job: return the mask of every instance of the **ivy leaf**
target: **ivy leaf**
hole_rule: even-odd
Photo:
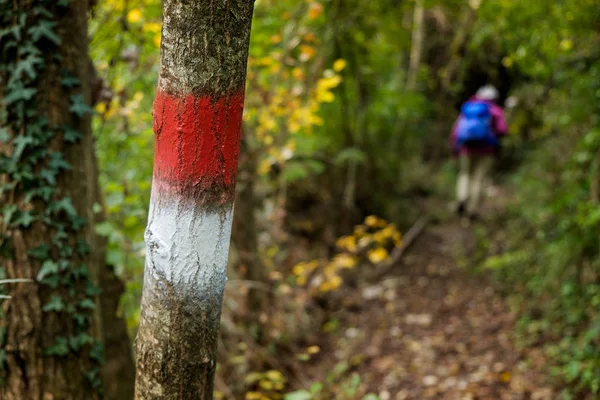
[[[54,33],[53,29],[57,24],[56,22],[47,20],[42,20],[36,25],[31,27],[28,31],[35,43],[43,37],[45,37],[56,45],[59,45],[61,41],[59,37]]]
[[[49,205],[46,212],[50,214],[57,212],[63,211],[70,217],[76,217],[77,213],[73,205],[71,198],[66,197]]]
[[[17,205],[13,204],[12,205],[8,205],[4,207],[3,214],[3,219],[5,224],[9,224],[11,222],[13,215],[18,212],[18,210]]]
[[[89,344],[93,343],[93,338],[85,333],[78,334],[80,335],[70,337],[69,340],[69,344],[71,348],[75,351],[79,351],[81,348],[87,344]]]
[[[71,101],[71,105],[69,110],[81,118],[86,114],[93,114],[94,110],[90,106],[86,104],[84,100],[83,95],[79,94],[80,95],[74,95],[70,97]]]
[[[32,99],[36,92],[36,89],[32,88],[26,88],[22,87],[16,89],[10,90],[6,96],[3,100],[5,105],[9,105],[18,101],[26,101]]]
[[[43,65],[43,59],[35,54],[30,54],[29,56],[18,62],[14,71],[11,77],[11,80],[21,80],[25,72],[28,75],[30,79],[35,79],[38,74],[35,67],[39,65]]]
[[[74,143],[81,139],[83,135],[79,132],[68,125],[64,125],[63,128],[64,132],[63,135],[64,141],[70,143]]]
[[[6,127],[0,127],[0,143],[6,143],[10,140],[10,136],[9,131]]]
[[[84,328],[87,324],[88,317],[86,315],[77,313],[73,315],[73,319],[78,327],[80,328]]]
[[[64,356],[68,354],[69,353],[69,349],[67,340],[64,338],[58,338],[55,344],[52,346],[46,349],[46,355],[53,356]]]
[[[63,7],[67,7],[70,3],[71,0],[58,0],[57,3],[58,6]]]
[[[30,211],[27,211],[23,212],[19,212],[17,218],[13,221],[12,225],[20,226],[26,228],[30,226],[32,222],[33,222],[37,219]]]
[[[13,154],[13,160],[16,161],[20,160],[21,157],[27,145],[31,144],[35,141],[34,140],[31,136],[18,136],[14,139],[13,143],[15,147]]]
[[[85,240],[81,239],[79,239],[77,243],[77,248],[76,250],[79,255],[84,256],[90,253],[91,252],[91,248],[90,247]]]
[[[88,309],[92,310],[96,308],[95,302],[88,298],[86,298],[79,303],[79,307],[83,309]]]
[[[87,285],[85,290],[85,294],[92,297],[98,295],[102,293],[102,289],[98,286],[97,286],[92,282],[88,280],[87,283]]]
[[[42,265],[41,269],[38,273],[37,278],[38,281],[42,281],[43,279],[49,275],[58,273],[59,267],[57,263],[56,263],[52,260],[46,260]]]
[[[44,169],[40,171],[40,177],[46,180],[49,184],[54,185],[56,184],[56,177],[58,173],[57,171],[49,169]]]
[[[57,152],[53,152],[51,153],[50,154],[50,161],[48,162],[48,166],[54,170],[58,171],[59,170],[69,170],[71,169],[71,165],[66,161],[64,159],[61,153]]]
[[[30,250],[29,250],[28,254],[32,257],[39,260],[48,258],[49,257],[49,253],[50,247],[46,244],[42,244]]]
[[[63,302],[60,296],[56,295],[53,295],[48,303],[43,307],[43,311],[48,312],[57,312],[62,311],[65,307]]]
[[[71,74],[67,71],[68,72],[65,72],[63,77],[61,80],[61,85],[64,87],[68,88],[72,88],[77,86],[80,84],[80,80],[76,77]]]

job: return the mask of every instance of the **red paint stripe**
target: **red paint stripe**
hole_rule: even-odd
[[[180,96],[173,96],[159,89],[153,106],[155,142],[154,179],[168,184],[178,191],[229,190],[234,187],[238,164],[244,97],[243,90],[215,100],[209,96],[197,97],[192,95]]]

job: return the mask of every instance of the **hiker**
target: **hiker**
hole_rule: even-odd
[[[475,220],[478,216],[478,209],[485,182],[492,168],[500,149],[500,138],[507,134],[507,125],[502,108],[496,104],[498,97],[498,90],[489,84],[480,88],[474,96],[462,105],[460,114],[452,129],[451,144],[454,155],[458,156],[460,168],[457,185],[457,212],[461,217],[465,216]]]

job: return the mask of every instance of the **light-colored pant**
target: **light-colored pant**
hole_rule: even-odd
[[[467,213],[472,214],[477,212],[486,180],[494,164],[494,157],[491,155],[468,155],[464,154],[459,157],[459,162],[460,170],[457,185],[457,199],[459,204],[463,204],[466,209]]]

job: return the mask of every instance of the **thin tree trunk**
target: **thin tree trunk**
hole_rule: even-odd
[[[90,119],[91,96],[87,30],[88,1],[80,0],[60,5],[53,1],[38,1],[34,8],[29,0],[0,3],[0,17],[15,27],[21,26],[20,35],[4,37],[0,44],[1,52],[0,63],[18,65],[38,48],[40,59],[27,74],[15,75],[14,68],[1,77],[0,100],[11,93],[11,79],[36,92],[35,98],[14,103],[0,102],[5,112],[2,122],[9,135],[9,142],[0,147],[2,156],[0,207],[16,207],[19,213],[30,213],[33,218],[31,224],[17,224],[5,215],[0,221],[1,270],[10,278],[28,278],[37,282],[15,284],[9,287],[11,299],[3,304],[2,328],[6,331],[1,346],[7,361],[0,366],[0,376],[4,382],[0,389],[0,398],[4,400],[81,399],[95,399],[101,396],[102,375],[100,341],[104,324],[118,321],[113,311],[111,318],[103,318],[101,304],[107,304],[98,300],[96,287],[103,278],[115,279],[104,263],[104,241],[94,233],[93,224],[98,216],[92,209],[98,198],[97,176]],[[14,169],[5,168],[7,158],[15,157],[19,142],[28,141]],[[18,55],[10,50],[10,40],[15,40],[22,51]],[[21,169],[29,174],[26,181],[22,180]],[[126,344],[128,340],[126,335],[118,338]],[[11,18],[18,13],[26,18]],[[46,30],[36,31],[34,27],[41,26]],[[36,165],[28,171],[28,165]]]
[[[188,2],[165,0],[163,4],[163,26],[158,89],[154,105],[154,127],[156,136],[154,174],[148,225],[145,236],[147,250],[142,299],[142,312],[137,340],[137,368],[136,399],[212,399],[216,361],[217,342],[231,228],[242,118],[246,69],[253,4],[253,0],[199,0]]]
[[[407,82],[407,90],[414,90],[416,87],[419,69],[420,67],[422,50],[424,31],[423,27],[424,15],[424,11],[423,0],[416,0],[414,9],[412,31],[412,38],[410,58]]]
[[[264,283],[266,279],[265,269],[258,256],[257,226],[255,212],[258,206],[255,190],[257,159],[256,151],[252,149],[248,139],[249,132],[244,128],[244,137],[241,142],[239,180],[242,186],[237,192],[237,201],[234,215],[232,241],[235,245],[239,255],[239,271],[242,278],[253,282]],[[263,288],[249,287],[247,301],[250,318],[256,318],[264,306],[267,300],[266,292]]]

